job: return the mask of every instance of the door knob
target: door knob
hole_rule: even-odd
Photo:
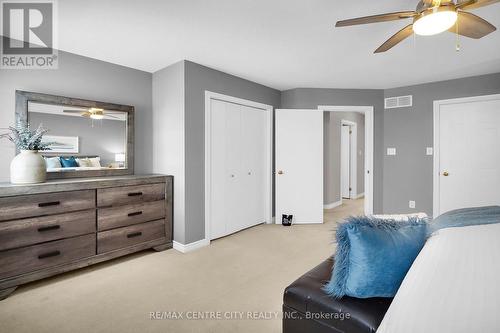
[[[282,175],[283,173],[282,169],[281,171],[280,169],[278,172],[279,175]]]
[[[444,171],[443,174],[443,176],[447,177],[448,175],[449,177],[449,173],[446,171]]]
[[[236,176],[233,174],[231,174],[231,178],[234,178]]]

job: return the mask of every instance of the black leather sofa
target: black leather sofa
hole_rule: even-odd
[[[360,299],[347,297],[337,300],[327,295],[322,289],[323,285],[330,279],[334,262],[331,257],[302,276],[285,289],[283,305],[283,333],[335,333],[342,332],[347,333],[376,332],[393,298],[378,298]]]

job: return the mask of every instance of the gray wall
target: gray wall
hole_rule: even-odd
[[[500,73],[486,75],[459,79],[391,89],[385,90],[385,97],[408,95],[413,95],[413,106],[409,108],[391,109],[384,111],[384,141],[385,147],[395,147],[397,151],[397,156],[388,156],[384,153],[383,161],[384,165],[383,174],[383,213],[398,213],[422,211],[432,215],[433,195],[433,157],[425,155],[427,147],[433,147],[433,101],[447,99],[500,93]],[[409,209],[409,200],[416,200],[416,209]]]
[[[357,184],[355,193],[358,194],[364,193],[364,159],[365,117],[363,113],[349,112],[324,112],[324,204],[329,204],[337,202],[341,200],[341,190],[340,192],[341,181],[341,120],[348,120],[357,123],[357,150],[356,157],[357,169],[356,176]]]
[[[106,166],[111,163],[115,162],[115,154],[120,153],[126,153],[126,122],[114,120],[104,119],[96,122],[92,128],[90,119],[76,116],[58,115],[42,113],[29,112],[28,118],[30,124],[33,128],[41,124],[50,132],[46,135],[67,136],[79,136],[79,154],[64,154],[75,156],[87,156],[94,155],[100,157],[101,166]],[[52,154],[49,150],[47,153]]]
[[[15,89],[52,94],[122,104],[132,105],[136,107],[135,127],[136,131],[135,164],[137,173],[147,173],[152,171],[152,74],[105,62],[60,51],[59,56],[59,70],[0,70],[0,128],[5,128],[14,123],[15,105]],[[0,140],[0,156],[4,157],[0,162],[0,181],[8,181],[10,176],[9,165],[15,154],[14,148],[8,140]]]
[[[185,152],[184,138],[185,136],[184,119],[184,95],[185,91],[184,82],[184,61],[181,61],[159,71],[153,74],[153,131],[154,135],[153,142],[153,172],[174,175],[174,240],[183,244],[185,243]]]
[[[174,241],[184,244],[191,243],[203,239],[205,235],[204,224],[204,182],[204,146],[205,94],[206,90],[263,103],[278,107],[280,103],[280,91],[273,89],[188,61],[181,61],[153,74],[153,116],[155,129],[154,142],[154,171],[171,174],[175,176],[174,225]]]
[[[284,108],[315,108],[319,105],[373,105],[375,110],[374,147],[374,211],[390,213],[411,211],[408,207],[408,200],[416,200],[416,211],[432,212],[432,157],[425,156],[425,147],[432,146],[432,102],[435,100],[500,93],[500,73],[448,81],[385,90],[329,89],[299,88],[280,92],[274,89],[187,61],[182,61],[154,74],[144,72],[64,52],[59,52],[59,70],[0,70],[0,129],[14,124],[15,89],[132,105],[136,106],[136,138],[135,161],[136,173],[146,173],[154,171],[176,175],[175,188],[175,240],[185,244],[204,238],[204,91],[208,90]],[[414,105],[411,109],[383,110],[383,98],[408,94],[414,95]],[[0,163],[0,181],[8,181],[10,160],[14,155],[14,147],[4,139],[0,144],[0,156],[5,157]],[[385,147],[397,147],[397,156],[385,156]],[[154,100],[156,107],[154,124],[152,106]],[[153,131],[156,139],[153,148]]]
[[[357,89],[327,89],[305,88],[290,89],[281,93],[281,108],[292,108],[315,109],[320,105],[347,105],[374,106],[374,204],[374,213],[381,213],[383,208],[383,191],[382,186],[383,182],[382,175],[383,177],[384,120],[383,98],[384,94],[383,90]]]
[[[194,63],[186,60],[185,65],[185,140],[186,154],[185,158],[186,190],[186,231],[185,242],[190,243],[204,238],[204,148],[205,90],[224,94],[270,105],[278,108],[280,104],[280,91],[246,80]]]

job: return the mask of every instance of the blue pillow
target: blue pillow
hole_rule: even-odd
[[[337,250],[331,279],[324,287],[324,291],[331,296],[338,298],[349,296],[359,298],[382,297],[394,297],[402,281],[426,241],[426,229],[427,223],[425,219],[411,218],[407,221],[386,220],[367,217],[350,217],[343,223],[339,224],[336,234],[337,244]]]
[[[63,157],[60,157],[60,161],[63,168],[76,167],[78,167],[77,161],[76,161],[75,157],[71,157],[67,158]]]
[[[500,206],[485,206],[483,207],[478,207],[458,209],[447,212],[439,216],[429,224],[429,231],[433,232],[442,228],[459,227],[474,225],[500,223]]]

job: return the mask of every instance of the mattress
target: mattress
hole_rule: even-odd
[[[489,333],[500,332],[500,224],[492,224],[442,229],[432,234],[411,267],[380,325],[377,333],[453,333],[467,333],[474,332]]]

